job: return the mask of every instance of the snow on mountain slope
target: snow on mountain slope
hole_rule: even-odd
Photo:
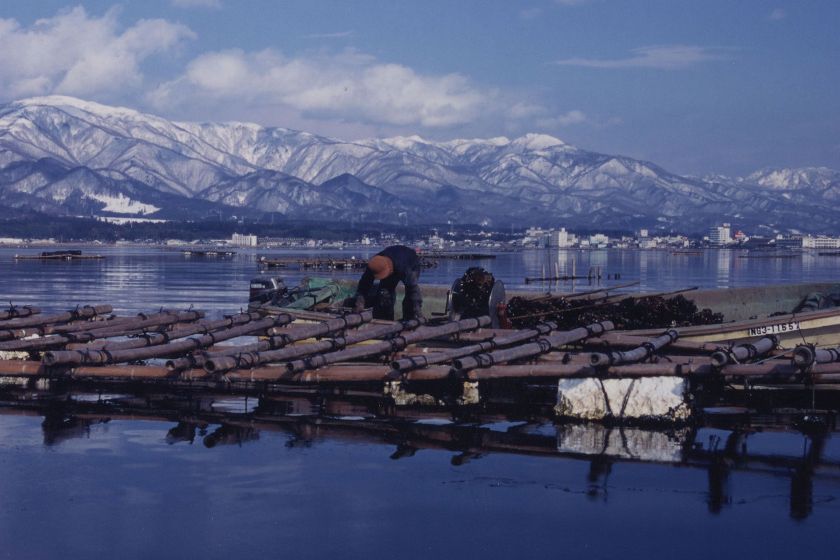
[[[247,123],[179,123],[125,108],[112,107],[69,97],[53,96],[16,101],[0,107],[0,204],[23,206],[30,203],[57,211],[82,210],[128,214],[137,212],[173,215],[189,210],[204,212],[217,207],[297,216],[343,218],[363,213],[397,221],[398,214],[416,221],[456,220],[597,225],[612,227],[645,224],[701,230],[719,221],[734,221],[745,226],[761,224],[810,230],[817,228],[840,229],[833,202],[840,198],[840,172],[822,168],[763,170],[743,178],[678,176],[648,162],[582,150],[546,134],[528,134],[519,138],[459,139],[439,143],[416,136],[344,141],[282,128],[269,128]]]

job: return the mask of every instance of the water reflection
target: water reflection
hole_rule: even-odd
[[[293,285],[306,273],[295,269],[263,270],[258,265],[257,256],[327,256],[368,258],[375,250],[309,251],[237,249],[237,254],[230,258],[189,258],[176,251],[151,248],[100,247],[93,249],[81,247],[84,251],[104,254],[105,260],[61,261],[14,260],[15,253],[38,250],[0,248],[0,299],[18,304],[36,304],[55,312],[80,303],[100,302],[113,304],[117,313],[135,313],[163,306],[194,306],[219,314],[245,306],[249,278],[264,273],[280,275]],[[757,258],[736,258],[739,253],[729,250],[709,250],[698,256],[678,254],[663,250],[592,250],[541,249],[498,253],[495,259],[473,261],[441,260],[437,267],[424,270],[421,279],[424,283],[448,286],[470,266],[481,266],[491,271],[510,288],[562,292],[587,289],[591,283],[586,279],[571,282],[525,284],[524,279],[559,274],[585,276],[601,267],[603,286],[639,281],[638,285],[625,291],[671,291],[692,286],[707,288],[735,287],[775,283],[834,281],[840,273],[840,259],[803,254],[783,259]],[[357,273],[319,272],[319,274],[353,280]]]
[[[586,465],[580,482],[588,499],[607,504],[614,489],[613,477],[624,477],[628,466],[687,468],[706,471],[706,503],[709,514],[717,515],[743,501],[733,480],[749,475],[788,480],[788,515],[795,520],[805,520],[828,498],[815,499],[815,480],[831,490],[831,501],[840,483],[840,448],[833,436],[837,429],[833,417],[824,417],[795,429],[769,417],[717,420],[712,423],[656,430],[639,427],[554,422],[536,417],[519,418],[488,413],[434,411],[396,408],[376,400],[329,398],[314,396],[260,398],[242,397],[240,406],[231,406],[236,397],[208,394],[172,395],[156,394],[94,395],[69,391],[36,392],[8,389],[0,392],[0,419],[16,414],[41,416],[42,444],[52,448],[77,439],[98,438],[93,426],[118,422],[162,424],[160,439],[170,446],[202,444],[208,451],[221,446],[247,449],[262,441],[262,433],[283,434],[288,449],[306,449],[330,443],[385,446],[378,454],[389,461],[414,461],[422,452],[439,451],[450,453],[449,465],[460,469],[484,458],[497,455],[553,458]],[[219,398],[228,402],[226,407],[215,406]]]

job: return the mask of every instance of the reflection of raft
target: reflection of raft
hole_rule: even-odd
[[[218,392],[195,392],[188,395],[140,389],[112,396],[80,390],[22,389],[8,386],[0,390],[0,414],[39,416],[45,446],[77,438],[91,438],[90,426],[118,420],[135,423],[153,423],[160,431],[160,440],[171,444],[200,442],[208,448],[229,444],[248,454],[248,444],[267,432],[284,435],[288,446],[316,446],[327,443],[363,444],[392,459],[411,460],[419,450],[435,450],[457,467],[482,456],[497,454],[539,457],[581,463],[581,482],[588,492],[608,492],[608,475],[632,463],[634,470],[649,466],[661,473],[663,467],[708,471],[707,505],[715,513],[739,502],[739,484],[729,483],[746,474],[790,479],[790,500],[775,500],[796,519],[808,517],[820,502],[814,499],[814,488],[834,483],[840,473],[840,464],[829,448],[837,429],[829,414],[812,413],[808,416],[785,414],[703,414],[694,426],[660,430],[647,427],[554,422],[535,408],[515,409],[500,400],[472,413],[462,421],[447,411],[435,411],[412,406],[390,407],[367,395],[353,396],[314,394],[225,397],[225,406],[220,408]],[[694,491],[685,495],[696,502]]]

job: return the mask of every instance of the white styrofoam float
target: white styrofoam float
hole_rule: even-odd
[[[684,420],[691,415],[687,380],[680,377],[651,377],[647,378],[630,378],[602,379],[595,378],[573,379],[561,379],[558,384],[557,402],[555,409],[557,416],[588,420],[601,420],[609,418],[628,419]]]

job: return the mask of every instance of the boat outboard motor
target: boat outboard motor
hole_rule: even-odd
[[[504,283],[500,280],[495,279],[492,273],[480,267],[470,267],[463,276],[455,281],[447,297],[446,312],[450,319],[472,318],[486,315],[490,316],[492,328],[500,328],[499,305],[505,302],[506,298]]]
[[[263,277],[257,277],[250,280],[249,299],[249,308],[258,307],[262,305],[275,303],[280,298],[284,296],[288,290],[281,278]]]

